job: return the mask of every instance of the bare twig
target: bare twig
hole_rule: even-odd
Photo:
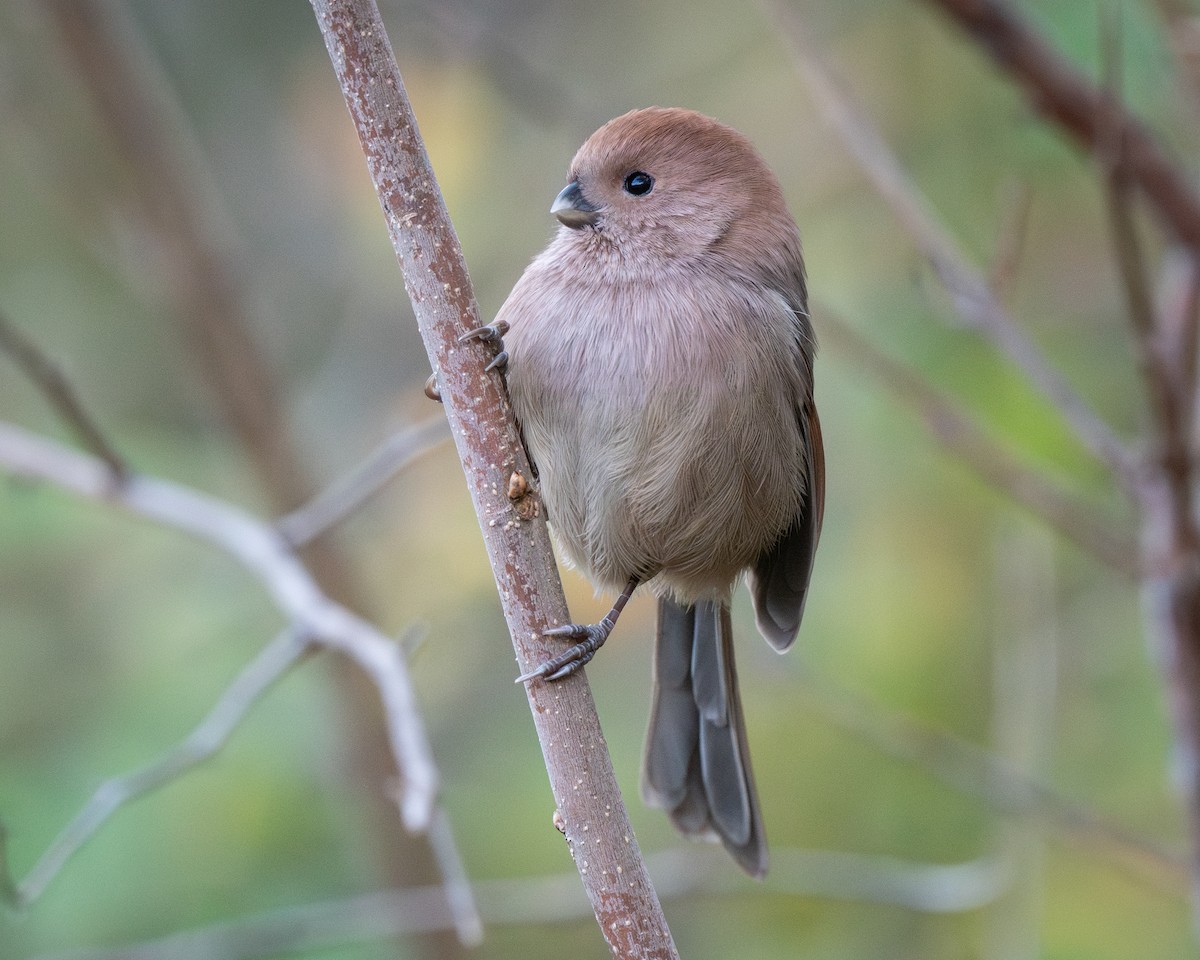
[[[1157,318],[1132,213],[1130,184],[1122,162],[1117,160],[1107,180],[1107,197],[1117,262],[1138,354],[1140,370],[1149,398],[1155,433],[1155,458],[1171,498],[1172,541],[1178,550],[1194,550],[1199,541],[1192,512],[1191,478],[1192,472],[1191,454],[1185,425],[1193,403],[1191,397],[1176,395],[1177,378],[1172,375],[1169,361],[1160,353],[1162,345],[1157,334]]]
[[[275,379],[261,350],[250,335],[243,312],[247,280],[245,246],[237,235],[168,80],[138,35],[136,24],[123,5],[90,0],[48,0],[42,6],[56,24],[73,64],[86,84],[108,133],[135,173],[136,196],[154,235],[160,278],[171,293],[177,315],[195,347],[189,358],[207,379],[215,403],[281,510],[293,507],[309,495],[304,471],[297,458]]]
[[[1045,531],[1020,530],[1001,534],[994,560],[995,596],[993,600],[993,739],[995,751],[1021,775],[1033,780],[1042,780],[1052,758],[1059,669],[1056,578],[1053,541]],[[1044,907],[1046,826],[1033,817],[997,824],[997,844],[1013,868],[1013,884],[987,915],[986,960],[1031,960],[1041,955],[1040,940]]]
[[[977,473],[986,482],[1014,500],[1092,556],[1132,580],[1139,574],[1137,543],[1115,525],[1111,512],[1090,508],[1046,478],[1043,474],[1020,463],[962,410],[907,367],[888,356],[859,335],[833,311],[823,307],[819,311],[822,322],[822,339],[841,351],[921,417],[930,433],[954,455]]]
[[[146,42],[125,3],[105,0],[48,0],[39,6],[56,24],[70,60],[94,101],[100,121],[133,174],[127,180],[151,238],[144,251],[153,260],[129,265],[132,278],[164,292],[170,314],[184,332],[189,349],[185,368],[195,370],[261,483],[274,512],[281,515],[309,499],[314,491],[309,465],[296,439],[278,376],[252,332],[255,245],[246,243],[169,75]],[[388,740],[366,675],[338,659],[331,670],[344,722],[339,760],[349,778],[376,787],[361,794],[371,817],[372,849],[393,886],[431,883],[438,875],[426,842],[406,834],[380,788],[394,773]],[[303,549],[304,562],[324,594],[351,609],[366,613],[374,605],[334,537],[323,537]],[[450,958],[464,955],[453,939],[438,935],[428,946],[431,957]]]
[[[450,921],[437,887],[384,891],[251,916],[115,949],[84,948],[39,955],[31,960],[245,960],[332,948],[343,944],[394,937],[444,926]],[[988,857],[952,864],[926,864],[859,854],[784,848],[774,850],[769,888],[773,894],[889,905],[921,913],[954,914],[976,910],[994,901],[1011,879],[1007,863]],[[475,884],[483,917],[491,925],[567,924],[589,914],[590,906],[573,873],[538,877],[483,880]],[[664,899],[700,894],[735,897],[752,889],[744,877],[716,866],[719,852],[688,846],[648,857]]]
[[[1185,418],[1183,428],[1186,435],[1194,438],[1190,446],[1195,447],[1194,429],[1200,418],[1196,405],[1200,399],[1197,395],[1197,363],[1200,352],[1200,261],[1181,248],[1172,248],[1164,254],[1155,299],[1158,305],[1159,318],[1156,324],[1160,355],[1168,362],[1176,394],[1182,398],[1190,398],[1191,407],[1183,411]]]
[[[127,467],[82,403],[70,382],[58,367],[39,347],[2,313],[0,313],[0,351],[7,353],[41,391],[64,422],[75,434],[84,447],[106,463],[118,483],[127,474]]]
[[[1026,237],[1030,210],[1032,203],[1032,191],[1027,183],[1016,183],[1009,189],[1010,198],[1001,225],[991,266],[987,276],[987,284],[997,301],[1004,302],[1016,276]]]
[[[1186,859],[1079,804],[1015,769],[1011,764],[987,750],[948,733],[932,729],[904,715],[868,702],[808,671],[800,687],[808,702],[834,723],[892,757],[922,769],[954,789],[978,799],[991,810],[1007,816],[1038,816],[1054,824],[1057,829],[1086,845],[1088,849],[1101,851],[1136,877],[1177,896],[1186,893],[1189,872]]]
[[[933,267],[951,297],[962,320],[990,341],[1021,370],[1030,382],[1057,407],[1083,445],[1115,474],[1129,490],[1136,482],[1137,462],[1124,443],[1048,361],[990,289],[986,278],[971,265],[907,176],[897,158],[868,117],[841,86],[808,39],[796,13],[777,0],[764,0],[782,27],[819,108],[841,136],[850,153]]]
[[[290,628],[284,630],[249,663],[226,690],[202,722],[182,741],[153,763],[126,774],[109,779],[96,790],[89,801],[59,835],[15,890],[14,903],[21,908],[36,900],[70,858],[121,808],[131,801],[176,779],[210,758],[220,750],[255,702],[300,659],[309,644],[303,633]],[[0,869],[6,872],[4,863],[0,859]]]
[[[429,450],[450,437],[446,420],[439,415],[394,435],[370,453],[364,461],[351,472],[340,478],[304,505],[280,518],[276,525],[285,538],[295,546],[305,545],[345,519],[381,490],[393,477]]]
[[[1047,43],[1011,5],[1001,0],[928,0],[958,24],[1024,91],[1031,104],[1086,150],[1096,155],[1102,154],[1114,130],[1125,145],[1129,177],[1138,186],[1164,226],[1180,242],[1200,254],[1200,196],[1196,193],[1191,176],[1172,161],[1149,129],[1131,113],[1120,99],[1091,81]]]
[[[460,942],[466,947],[477,947],[483,940],[483,924],[473,887],[469,879],[451,827],[449,818],[442,806],[437,806],[434,811],[428,833],[431,848],[443,879],[441,886],[447,909]]]
[[[553,652],[542,632],[570,620],[544,518],[517,512],[507,496],[511,473],[532,477],[499,375],[485,372],[485,347],[459,345],[459,336],[479,325],[477,306],[455,234],[423,146],[386,31],[373,0],[311,0],[319,26],[356,129],[439,386],[487,548],[519,664],[524,672]],[[672,958],[678,955],[637,846],[614,775],[587,682],[582,672],[555,684],[531,683],[526,690],[562,825],[602,934],[618,958]]]
[[[1167,31],[1167,37],[1177,65],[1177,71],[1186,83],[1194,115],[1200,104],[1200,16],[1191,0],[1156,0],[1155,5]]]
[[[429,824],[439,782],[404,660],[397,644],[370,624],[324,595],[274,527],[227,503],[176,483],[130,474],[123,485],[114,490],[107,464],[13,426],[0,422],[0,463],[11,473],[30,479],[45,481],[83,497],[119,505],[132,513],[190,534],[230,554],[258,578],[286,618],[313,643],[345,654],[373,679],[382,699],[394,756],[403,777],[402,815],[410,830],[424,830]]]

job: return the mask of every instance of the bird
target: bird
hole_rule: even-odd
[[[749,140],[729,126],[689,109],[653,107],[628,112],[601,126],[579,149],[550,211],[561,224],[547,248],[529,264],[492,322],[462,338],[494,341],[512,405],[560,553],[601,589],[619,594],[609,614],[597,624],[565,624],[545,634],[578,642],[518,680],[556,681],[584,666],[609,636],[630,596],[640,585],[658,597],[650,718],[641,774],[641,795],[686,835],[718,840],[750,876],[764,877],[769,859],[737,682],[729,604],[732,590],[745,574],[760,634],[780,653],[793,645],[803,614],[824,513],[825,472],[822,433],[813,395],[814,336],[799,234],[776,176]]]

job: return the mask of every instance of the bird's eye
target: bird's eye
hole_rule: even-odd
[[[654,179],[647,173],[640,171],[635,171],[627,176],[623,183],[623,189],[632,196],[642,196],[651,192],[654,185]]]

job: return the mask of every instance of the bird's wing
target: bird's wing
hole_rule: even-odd
[[[805,495],[800,510],[780,540],[758,558],[748,577],[759,631],[776,650],[783,652],[794,642],[803,615],[814,558],[823,520],[825,484],[825,468],[821,426],[815,406],[810,397],[799,412],[799,426],[806,441],[807,479]]]

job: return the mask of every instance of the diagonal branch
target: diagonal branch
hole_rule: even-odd
[[[1170,359],[1163,355],[1164,344],[1157,330],[1158,318],[1146,273],[1140,241],[1133,216],[1131,186],[1123,160],[1119,155],[1106,179],[1106,191],[1117,265],[1125,294],[1127,310],[1134,335],[1141,376],[1147,391],[1155,434],[1154,454],[1170,502],[1169,521],[1173,529],[1171,540],[1177,550],[1195,549],[1200,540],[1192,513],[1192,459],[1187,432],[1192,397],[1177,393],[1178,379],[1173,375]]]
[[[1102,159],[1114,132],[1125,145],[1129,177],[1141,190],[1164,226],[1183,244],[1200,253],[1200,198],[1189,175],[1171,160],[1154,135],[1116,96],[1091,81],[1055,50],[1004,0],[928,0],[962,28],[1024,91],[1031,104],[1083,148]]]
[[[368,623],[326,596],[274,527],[229,504],[173,482],[132,474],[115,490],[105,463],[8,424],[0,423],[0,464],[14,475],[51,483],[80,496],[117,505],[137,515],[193,535],[231,555],[259,579],[285,617],[313,643],[345,654],[373,679],[382,698],[391,745],[403,779],[402,816],[409,830],[419,831],[427,828],[434,808],[438,778],[404,659],[397,644]]]
[[[433,416],[418,425],[409,428],[391,437],[372,451],[362,463],[319,493],[305,504],[277,520],[277,527],[290,543],[298,547],[308,544],[345,519],[381,490],[394,476],[426,452],[449,438],[446,422],[441,416]]]
[[[856,162],[936,271],[963,321],[990,341],[1022,371],[1030,383],[1055,405],[1083,445],[1101,462],[1110,467],[1127,489],[1133,489],[1138,465],[1126,445],[1049,362],[991,290],[985,276],[967,260],[952,237],[936,217],[872,122],[839,84],[820,55],[812,48],[797,15],[777,0],[765,0],[783,29],[820,110],[840,135]]]
[[[73,386],[56,364],[39,347],[2,313],[0,313],[0,351],[8,354],[45,396],[61,419],[75,434],[82,445],[106,463],[116,481],[120,482],[127,474],[127,467],[83,404]]]
[[[979,424],[907,367],[878,350],[829,309],[821,308],[822,338],[851,358],[857,366],[869,372],[876,381],[920,416],[929,431],[950,453],[974,470],[983,480],[1018,503],[1101,562],[1132,580],[1139,574],[1136,544],[1117,528],[1111,516],[1089,508],[1036,471],[1020,463],[984,431]]]
[[[436,806],[438,779],[404,658],[404,644],[394,642],[365,621],[325,596],[287,543],[272,526],[230,505],[180,485],[129,473],[118,487],[106,463],[0,422],[0,465],[16,476],[49,482],[82,496],[125,507],[128,511],[197,536],[233,556],[258,577],[292,624],[247,665],[197,728],[176,747],[151,765],[105,782],[55,841],[19,886],[14,883],[7,865],[3,828],[0,824],[0,898],[21,907],[35,900],[69,859],[124,804],[175,779],[218,752],[255,701],[312,647],[334,649],[358,665],[376,687],[382,704],[393,757],[402,778],[398,801],[406,827],[413,832],[427,830],[444,882],[443,889],[452,923],[464,945],[475,945],[482,935],[478,912],[445,812]]]
[[[165,785],[215,755],[224,745],[254,703],[301,658],[308,646],[308,640],[302,633],[290,628],[284,630],[245,667],[198,726],[186,738],[156,761],[129,773],[109,779],[96,790],[88,802],[63,830],[19,885],[11,885],[11,901],[21,909],[36,900],[71,857],[121,808],[133,800]],[[7,865],[0,850],[0,876],[8,877]]]
[[[461,347],[458,337],[479,325],[478,310],[459,244],[427,157],[384,25],[373,0],[312,0],[313,9],[358,136],[440,390],[480,525],[522,673],[554,653],[543,633],[548,627],[570,621],[544,518],[535,515],[532,493],[515,505],[507,496],[511,474],[532,477],[499,374],[483,371],[488,359],[482,346]],[[548,770],[558,815],[602,933],[616,958],[674,958],[678,955],[635,840],[615,777],[586,679],[582,672],[552,685],[533,682],[525,688]]]
[[[125,265],[135,286],[152,285],[167,317],[183,331],[188,348],[184,366],[199,378],[277,513],[294,509],[314,494],[310,466],[289,412],[284,382],[254,333],[256,246],[245,239],[172,80],[125,3],[108,0],[45,0],[37,6],[56,27],[67,59],[91,98],[101,126],[129,168],[128,190],[148,239],[142,257]],[[346,775],[365,785],[379,785],[394,775],[391,752],[369,680],[340,659],[332,664],[331,678],[339,698],[343,744],[338,759]],[[427,843],[406,833],[380,789],[363,792],[376,861],[395,886],[434,882],[439,877]],[[333,538],[317,538],[302,551],[303,560],[324,593],[349,608],[367,614],[375,605],[349,557]],[[453,938],[438,935],[422,948],[443,960],[464,956]],[[63,185],[68,193],[80,189],[74,181]],[[469,940],[472,932],[464,926],[461,939]]]
[[[812,671],[803,676],[800,690],[807,705],[821,712],[829,721],[890,756],[922,770],[961,793],[976,798],[990,810],[1005,816],[1035,817],[1051,824],[1065,835],[1099,852],[1137,877],[1162,890],[1177,894],[1187,889],[1188,872],[1186,859],[1065,796],[1045,783],[1026,776],[1001,757],[960,737],[929,727],[897,711],[888,709],[858,696]]]

